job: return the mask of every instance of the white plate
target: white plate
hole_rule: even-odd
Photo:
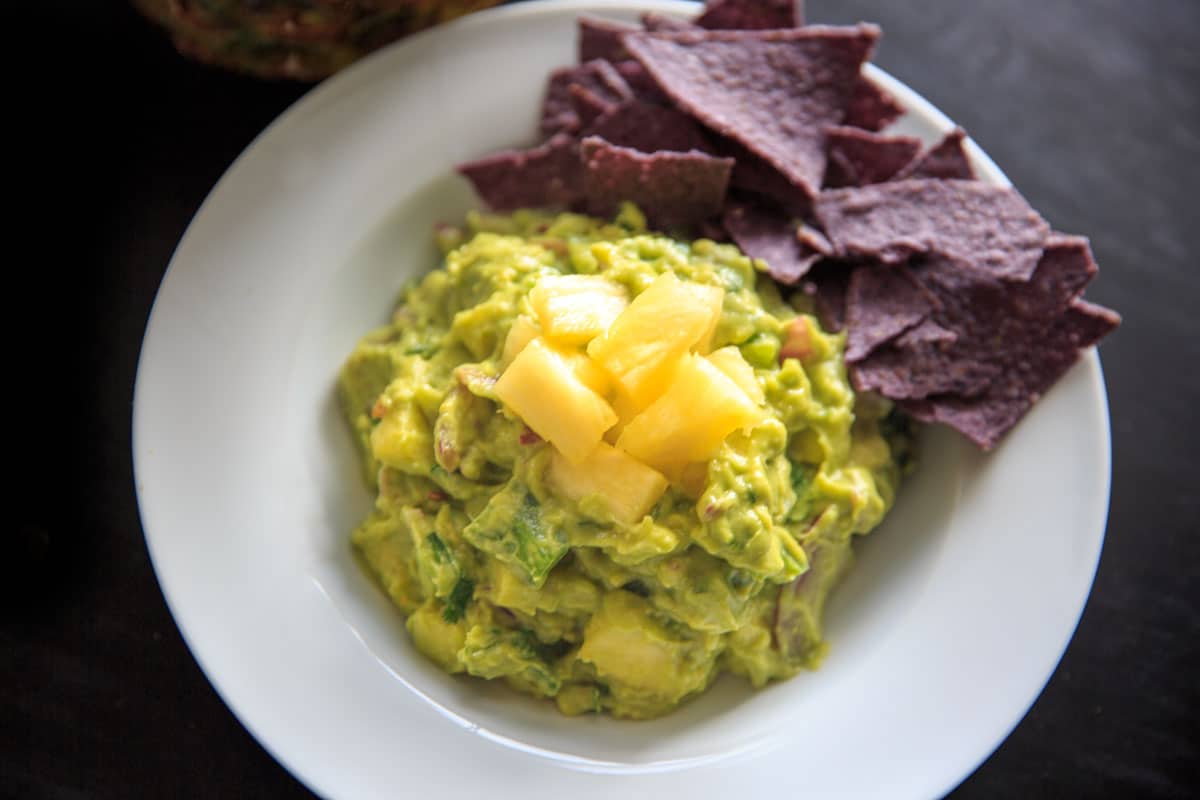
[[[438,797],[604,798],[614,796],[707,798],[770,792],[776,795],[930,797],[954,787],[1004,739],[1040,692],[1069,640],[1089,590],[1103,538],[1109,491],[1109,440],[1106,401],[1098,358],[1089,352],[996,452],[985,458],[945,431],[927,436],[925,460],[884,527],[862,542],[859,563],[829,606],[830,657],[821,669],[754,694],[735,678],[665,719],[642,723],[558,716],[552,708],[480,682],[445,676],[414,652],[394,611],[354,562],[346,534],[370,505],[333,398],[335,373],[359,336],[385,319],[402,281],[435,265],[431,223],[459,218],[473,200],[451,165],[531,137],[545,73],[573,60],[575,16],[584,11],[631,19],[642,9],[691,14],[690,3],[572,2],[520,4],[479,14],[385,50],[316,88],[255,141],[215,187],[178,247],[155,302],[140,360],[134,410],[134,450],[140,507],[148,545],[170,609],[201,667],[239,719],[276,758],[316,792],[337,797],[391,797],[433,789]],[[898,97],[910,112],[900,127],[931,141],[951,122],[906,87],[873,68],[870,74]],[[975,148],[976,165],[988,181],[1005,182],[999,170]]]

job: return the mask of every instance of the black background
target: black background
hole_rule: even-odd
[[[7,349],[10,442],[16,438],[11,523],[0,550],[0,585],[5,589],[0,633],[0,797],[309,796],[240,726],[204,679],[171,620],[150,565],[137,515],[129,439],[136,361],[150,305],[175,244],[209,189],[254,136],[308,87],[232,76],[181,60],[161,35],[122,3],[49,4],[8,32],[14,48],[32,50],[7,76],[17,143],[8,153],[9,238],[36,246],[7,260],[8,325],[17,319]],[[1112,412],[1113,490],[1106,543],[1096,583],[1078,631],[1048,687],[1013,735],[953,794],[954,798],[1191,796],[1198,755],[1200,504],[1197,499],[1197,410],[1200,406],[1200,166],[1200,4],[1192,0],[1017,0],[890,2],[883,0],[812,0],[811,22],[880,22],[886,35],[875,60],[963,125],[1057,229],[1090,235],[1102,271],[1088,297],[1123,312],[1125,325],[1101,347]],[[31,166],[38,178],[27,183],[14,177]],[[1019,588],[1020,554],[1014,554],[1014,592]]]

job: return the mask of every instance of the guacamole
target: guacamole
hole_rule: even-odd
[[[445,264],[403,291],[390,323],[364,336],[341,369],[339,396],[362,455],[365,480],[378,492],[374,509],[350,537],[366,566],[403,615],[415,646],[445,671],[504,681],[517,691],[552,699],[563,713],[604,712],[627,718],[655,718],[704,690],[723,669],[744,676],[755,688],[817,665],[825,649],[820,618],[826,597],[851,562],[851,538],[875,528],[891,505],[910,449],[903,418],[876,396],[854,396],[842,358],[844,336],[823,332],[813,317],[782,301],[774,283],[733,246],[702,239],[688,243],[649,232],[638,209],[626,205],[613,221],[521,211],[508,216],[470,214],[464,227],[439,230]],[[660,375],[642,374],[675,330],[671,309],[649,305],[658,291],[692,292],[699,305],[716,302],[711,323]],[[582,325],[570,314],[559,344],[528,344],[552,335],[545,309],[568,294],[539,299],[550,288],[599,280],[606,288]],[[579,412],[575,397],[594,395],[603,409],[603,441],[566,444],[586,425],[554,423]],[[728,407],[682,383],[687,368],[730,395]],[[661,330],[637,339],[635,311],[662,321]],[[638,383],[611,379],[622,362]],[[556,365],[583,365],[576,373],[551,374]],[[692,403],[680,414],[679,397]]]

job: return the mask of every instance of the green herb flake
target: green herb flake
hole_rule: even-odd
[[[474,581],[464,577],[458,580],[446,601],[445,607],[442,614],[443,620],[449,623],[456,623],[463,617],[467,605],[472,598],[475,586]]]

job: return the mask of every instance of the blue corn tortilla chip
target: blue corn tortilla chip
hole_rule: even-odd
[[[714,219],[710,218],[701,223],[697,229],[698,238],[705,238],[717,242],[727,243],[731,241],[729,234],[719,219]]]
[[[797,234],[798,224],[785,215],[765,208],[758,204],[743,202],[728,202],[722,216],[722,224],[742,252],[765,263],[772,278],[783,284],[796,284],[823,255],[802,244]]]
[[[1062,315],[1098,271],[1086,239],[1053,233],[1041,255],[1030,283],[1013,283],[935,256],[912,268],[911,273],[937,300],[937,308],[928,310],[927,317],[951,335],[898,338],[892,347],[879,347],[853,367],[852,374],[859,388],[876,390],[893,399],[917,399],[936,394],[953,394],[968,398],[983,393],[1000,374],[1007,347],[1029,346],[1020,331]],[[859,267],[879,270],[900,269],[892,267]],[[847,320],[851,302],[847,297]]]
[[[559,133],[575,133],[581,128],[581,123],[572,97],[571,88],[576,86],[584,88],[597,97],[614,105],[631,100],[634,96],[633,90],[610,62],[597,59],[572,67],[566,67],[553,71],[548,80],[543,102],[540,127],[543,138]]]
[[[814,309],[823,329],[832,332],[842,331],[845,327],[846,296],[849,282],[852,271],[845,264],[830,260],[822,260],[813,265],[800,285],[803,293],[812,297]]]
[[[1036,268],[1050,227],[1014,189],[961,180],[910,179],[860,187],[826,190],[815,199],[814,215],[840,256],[873,259],[889,264],[901,263],[914,254],[938,254],[991,275],[1013,281],[1026,281]]]
[[[634,92],[635,98],[644,102],[667,105],[669,101],[662,93],[653,79],[641,64],[635,60],[630,59],[622,61],[614,62],[614,67]]]
[[[481,159],[458,165],[457,170],[472,183],[478,195],[489,208],[500,211],[508,211],[520,208],[569,208],[581,199],[582,175],[578,143],[567,134],[558,134],[533,149],[503,151]]]
[[[853,385],[857,391],[874,391],[895,401],[919,400],[938,395],[952,395],[961,399],[973,399],[983,394],[1002,376],[1003,366],[992,361],[967,357],[960,353],[948,353],[950,349],[958,347],[962,336],[947,328],[953,334],[953,338],[925,340],[908,338],[901,344],[879,347],[866,358],[856,363],[851,371]]]
[[[808,247],[809,249],[826,257],[832,257],[834,254],[833,246],[824,234],[809,224],[806,223],[801,225],[797,232],[797,237],[801,243]]]
[[[801,218],[810,215],[812,200],[808,192],[789,181],[782,173],[737,142],[726,137],[715,136],[716,146],[720,154],[736,159],[731,185],[743,191],[762,198],[764,203],[777,208],[790,216]]]
[[[804,0],[708,0],[704,10],[695,20],[696,25],[709,29],[741,30],[764,29],[796,28],[804,25]]]
[[[948,337],[898,340],[893,347],[878,347],[851,370],[858,388],[875,390],[893,399],[917,399],[936,394],[953,394],[963,397],[977,397],[1002,375],[1006,347],[1019,348],[1033,343],[1021,337],[1021,330],[1061,315],[1098,271],[1085,239],[1054,234],[1049,238],[1030,283],[1014,283],[936,256],[912,268],[912,274],[937,300],[938,308],[926,315],[940,327],[954,334],[954,347],[947,347]],[[851,301],[847,296],[847,319],[849,323]]]
[[[598,137],[590,136],[582,140],[583,196],[588,213],[605,216],[614,213],[622,202],[629,201],[639,206],[654,225],[665,228],[693,226],[721,212],[733,164],[732,159],[715,157],[698,151],[684,153],[662,152],[651,154],[613,145]]]
[[[958,335],[952,331],[947,329],[930,319],[926,318],[894,339],[897,347],[904,349],[912,349],[928,344],[951,344],[958,340]]]
[[[588,88],[578,84],[569,85],[569,91],[572,108],[578,121],[578,126],[586,131],[599,117],[613,112],[623,105]]]
[[[1030,281],[1016,284],[935,256],[912,268],[912,275],[936,298],[939,306],[928,313],[927,319],[849,367],[856,389],[876,391],[899,402],[903,408],[921,420],[947,423],[986,449],[992,447],[1078,358],[1080,351],[1116,328],[1121,319],[1114,312],[1085,302],[1078,296],[1097,269],[1085,238],[1052,235]]]
[[[896,179],[917,178],[931,178],[972,180],[976,178],[964,148],[965,131],[960,127],[956,127],[937,144],[917,156],[896,175]]]
[[[844,119],[845,125],[876,132],[881,130],[903,115],[904,110],[895,98],[865,77],[860,76],[854,87]]]
[[[1041,292],[1014,295],[1015,309],[1024,316],[1031,317],[1040,315],[1047,316],[1062,312],[1070,302],[1079,296],[1099,272],[1088,238],[1054,232],[1048,238],[1037,267],[1037,277]]]
[[[911,163],[921,150],[921,140],[906,136],[890,136],[846,126],[834,126],[826,129],[829,159],[824,184],[829,187],[862,186],[889,180]]]
[[[548,79],[542,102],[539,130],[543,138],[547,138],[557,133],[572,133],[578,130],[580,123],[571,98],[570,91],[571,82],[563,70]]]
[[[862,24],[850,27],[816,26],[784,30],[682,32],[625,34],[621,39],[627,49],[647,70],[666,96],[680,109],[714,131],[738,143],[779,172],[804,195],[815,196],[824,178],[826,159],[825,126],[841,124],[864,61],[869,56],[880,34],[877,26]]]
[[[700,27],[694,23],[683,19],[653,12],[649,12],[639,15],[644,30],[651,32],[672,32],[694,30]]]
[[[647,153],[662,151],[686,152],[692,150],[713,153],[713,146],[702,129],[693,119],[671,108],[642,102],[636,100],[609,108],[585,127],[584,135],[599,137],[614,145],[632,148]]]
[[[620,41],[621,35],[638,30],[636,26],[622,22],[584,15],[578,18],[577,50],[579,63],[584,63],[598,59],[615,62],[631,58]]]
[[[906,267],[885,267],[865,265],[854,268],[848,283],[845,299],[845,320],[847,332],[845,359],[847,363],[861,361],[880,346],[914,328],[927,319],[930,313],[940,306],[938,299],[916,279]]]
[[[1007,363],[1004,378],[991,386],[986,394],[977,398],[965,398],[953,395],[934,396],[919,400],[898,402],[899,407],[914,418],[924,422],[944,424],[956,429],[984,450],[991,450],[1004,436],[1078,359],[1082,350],[1096,343],[1119,326],[1121,317],[1112,310],[1076,299],[1063,314],[1038,329],[1038,342],[1029,344],[1028,358],[1018,358]]]

